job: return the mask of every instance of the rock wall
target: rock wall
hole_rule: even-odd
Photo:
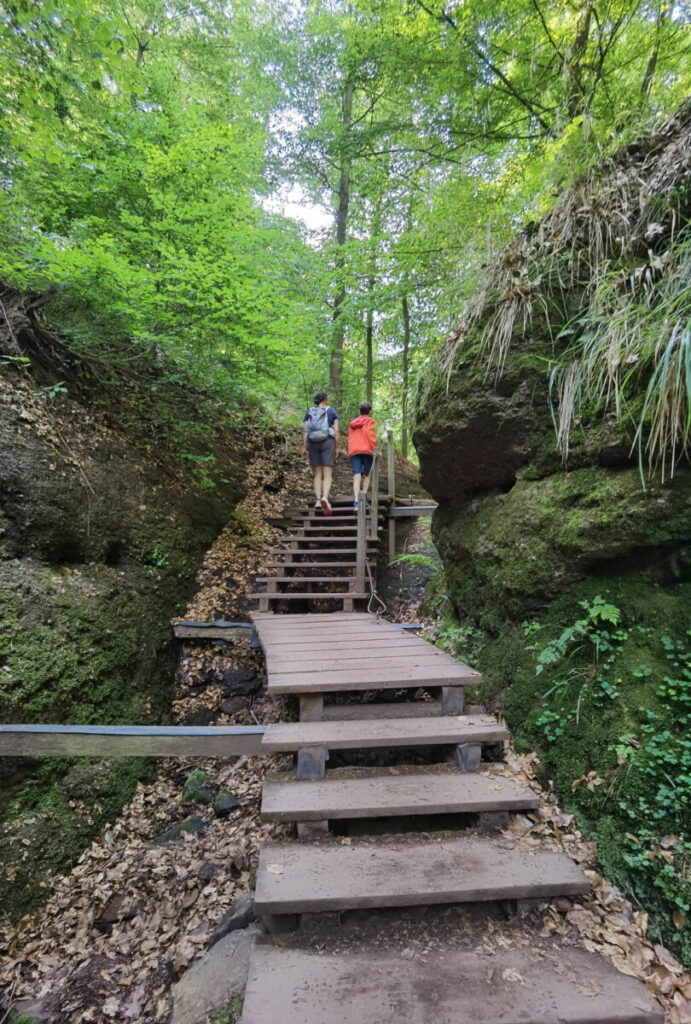
[[[593,324],[596,297],[588,292],[583,268],[593,262],[594,223],[603,194],[611,198],[611,224],[630,218],[631,234],[625,245],[612,229],[597,257],[611,276],[618,266],[621,296],[640,278],[674,265],[674,245],[687,245],[691,195],[690,125],[688,110],[656,136],[630,148],[564,196],[547,221],[522,233],[493,270],[450,338],[443,365],[430,370],[418,393],[414,442],[420,459],[422,483],[439,502],[432,532],[444,564],[443,590],[456,610],[460,657],[475,658],[485,678],[483,698],[503,710],[521,749],[538,751],[545,783],[556,785],[562,802],[597,841],[607,875],[647,905],[657,933],[691,960],[689,928],[691,837],[691,744],[687,738],[691,706],[691,474],[686,458],[678,459],[674,473],[640,463],[635,433],[653,370],[644,353],[630,353],[625,412],[604,401],[580,402],[567,446],[554,430],[566,392],[555,395],[552,376],[573,358],[574,322]]]
[[[165,721],[169,711],[175,650],[169,623],[182,609],[205,550],[228,519],[242,491],[248,451],[231,436],[214,428],[214,409],[206,409],[202,395],[173,391],[182,416],[194,405],[198,422],[213,443],[222,483],[213,488],[194,475],[175,442],[172,427],[152,418],[152,402],[167,386],[163,380],[153,389],[158,371],[148,367],[146,383],[137,390],[123,373],[107,391],[58,339],[42,330],[32,311],[32,297],[4,289],[2,298],[7,317],[0,339],[0,716],[1,722],[140,723]],[[96,829],[117,812],[147,765],[138,759],[96,765],[75,759],[5,759],[0,766],[0,804],[5,820],[0,845],[0,898],[9,913],[18,913],[39,901],[47,879],[73,862]]]

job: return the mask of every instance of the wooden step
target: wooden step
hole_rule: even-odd
[[[266,568],[324,569],[325,568],[344,568],[355,569],[355,560],[349,557],[349,560],[340,561],[308,562],[296,562],[288,561],[284,559],[275,561],[271,560],[265,563]]]
[[[267,641],[262,645],[267,653],[272,653],[298,656],[301,653],[323,655],[327,652],[339,655],[343,652],[347,653],[353,650],[353,640],[349,637],[336,639],[332,637],[330,642],[320,634],[313,637],[294,638],[292,643],[287,638],[278,642]],[[365,650],[372,653],[372,661],[384,650],[417,651],[418,647],[415,642],[416,638],[401,631],[400,641],[393,640],[388,633],[380,638],[372,637],[366,634],[367,644]]]
[[[249,599],[257,600],[261,598],[268,598],[272,600],[303,600],[308,599],[321,600],[340,599],[347,598],[360,600],[370,596],[367,592],[353,592],[343,591],[338,593],[330,592],[302,592],[298,593],[290,592],[273,593],[265,592],[249,594]]]
[[[287,535],[283,538],[284,544],[276,550],[285,550],[285,545],[291,543],[321,545],[337,545],[353,549],[357,542],[357,538],[344,536],[334,536],[330,533],[323,536],[289,536]],[[368,539],[367,544],[370,549],[378,547],[378,541]]]
[[[252,950],[241,1024],[455,1024],[663,1024],[665,1017],[660,1005],[637,979],[622,974],[600,956],[556,943],[527,949],[496,949],[490,954],[458,948],[458,944],[440,945],[437,938],[432,947],[421,945],[404,957],[405,948],[388,949],[347,946],[304,948],[259,943]]]
[[[265,648],[266,653],[271,655],[271,672],[288,671],[290,665],[295,664],[299,666],[310,664],[310,671],[319,671],[321,664],[328,669],[332,669],[337,657],[339,666],[354,670],[362,667],[369,668],[375,663],[376,659],[386,659],[386,663],[393,666],[403,663],[407,665],[419,664],[423,661],[428,665],[430,657],[436,659],[435,664],[441,659],[446,665],[446,659],[443,653],[428,644],[429,650],[421,654],[419,646],[406,643],[404,637],[399,644],[385,646],[378,642],[353,651],[353,646],[335,648],[328,644],[323,644],[309,651],[297,644],[284,647],[280,645]],[[353,665],[353,659],[357,660],[358,665]]]
[[[269,693],[321,693],[364,690],[418,688],[449,686],[477,685],[481,680],[478,674],[459,663],[455,664],[435,657],[418,666],[402,664],[392,668],[372,660],[355,674],[353,669],[347,666],[341,669],[330,668],[316,673],[313,667],[309,675],[300,671],[271,673],[269,680]],[[354,634],[353,639],[366,646],[367,637]],[[303,595],[310,598],[315,595]]]
[[[384,719],[441,716],[441,702],[434,700],[425,701],[419,700],[410,701],[366,702],[325,705],[323,711],[323,721],[377,720]]]
[[[350,845],[343,845],[335,838],[320,844],[295,843],[267,844],[260,850],[254,907],[258,915],[335,911],[348,909],[539,898],[588,893],[590,885],[578,866],[566,854],[539,849],[521,850],[517,843],[504,837],[477,836],[467,833],[451,837],[446,832],[433,840],[412,835],[390,839],[352,840]]]
[[[293,674],[303,675],[307,670],[311,673],[327,674],[331,678],[335,666],[340,675],[347,674],[366,675],[370,677],[378,661],[367,651],[365,643],[363,650],[357,650],[358,644],[349,652],[331,652],[327,646],[316,660],[306,660],[298,656],[272,653],[268,667],[272,678]],[[414,671],[423,671],[435,678],[442,677],[448,680],[449,664],[441,652],[434,651],[419,653],[417,649],[411,651],[398,649],[392,653],[381,657],[385,664],[385,669],[394,680],[394,687],[398,689],[396,675],[399,671],[408,674]],[[404,682],[398,684],[402,688],[409,688],[411,683]],[[370,685],[369,689],[376,689]]]
[[[276,576],[256,577],[255,583],[265,583],[269,582],[280,583],[317,583],[340,582],[350,582],[355,578],[351,575],[339,575],[334,574],[327,576]]]
[[[329,522],[318,526],[304,526],[300,527],[303,533],[312,534],[356,534],[357,530],[357,526],[335,526],[333,523]],[[296,537],[296,529],[289,530],[288,537]]]
[[[508,730],[491,716],[485,715],[466,716],[453,715],[449,716],[375,720],[304,722],[292,723],[272,723],[267,726],[262,742],[262,751],[267,753],[295,751],[304,746],[323,745],[330,749],[357,749],[459,744],[502,741],[509,737]]]
[[[443,770],[425,771],[381,770],[380,774],[374,776],[369,772],[359,773],[354,769],[347,769],[348,777],[340,779],[338,770],[333,772],[324,781],[264,781],[261,815],[265,821],[301,821],[385,817],[401,815],[422,815],[529,810],[539,806],[539,796],[525,784],[491,773],[462,773],[451,767]]]

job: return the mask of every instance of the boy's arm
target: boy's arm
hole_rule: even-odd
[[[308,456],[307,441],[308,437],[307,424],[307,417],[303,422],[303,456]]]
[[[334,448],[334,458],[337,456],[339,451],[340,433],[339,419],[337,417],[334,421],[334,437],[335,441]]]

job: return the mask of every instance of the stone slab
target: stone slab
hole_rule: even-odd
[[[347,846],[336,842],[317,845],[267,844],[261,849],[257,875],[255,906],[258,915],[319,912],[349,909],[471,902],[583,894],[590,889],[589,883],[579,868],[566,854],[544,850],[525,851],[503,837],[480,837],[467,834],[451,838],[425,839],[409,836],[389,841],[359,841]]]
[[[664,1014],[639,981],[619,973],[602,958],[578,949],[556,948],[541,956],[539,951],[509,951],[490,956],[450,949],[436,950],[418,959],[404,959],[397,953],[340,952],[336,954],[261,945],[253,950],[241,1024],[455,1024],[663,1024]]]
[[[172,988],[173,1006],[171,1024],[198,1024],[205,1021],[212,1010],[227,1009],[233,998],[243,992],[247,979],[252,945],[262,930],[258,924],[242,930],[232,932],[221,939],[186,971],[180,980]]]
[[[266,821],[302,821],[426,814],[471,813],[533,809],[539,805],[539,796],[527,786],[515,780],[479,774],[463,774],[454,771],[447,773],[431,773],[371,776],[342,779],[328,779],[322,782],[309,784],[269,782],[264,783],[261,813]]]
[[[423,746],[471,742],[496,742],[508,738],[508,730],[497,722],[494,717],[486,715],[454,715],[450,716],[373,720],[274,723],[267,725],[262,742],[262,753],[294,751],[306,745],[322,744],[329,749],[357,749],[379,747]]]

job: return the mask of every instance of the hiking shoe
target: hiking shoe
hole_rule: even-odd
[[[356,499],[353,502],[353,509],[357,512],[359,509],[359,501],[360,500]]]
[[[320,510],[322,507],[321,503],[321,499],[317,498],[315,502],[314,507],[315,510]]]
[[[330,503],[327,498],[324,497],[320,499],[320,506],[324,514],[324,515],[331,516],[332,514],[332,508]]]

